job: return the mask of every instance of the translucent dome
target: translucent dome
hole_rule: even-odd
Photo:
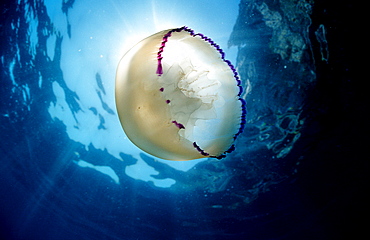
[[[235,69],[229,61],[225,60],[223,51],[210,39],[201,34],[195,34],[193,30],[185,27],[162,31],[141,41],[126,53],[119,63],[116,78],[116,103],[120,121],[127,136],[133,143],[146,152],[162,159],[175,160],[189,160],[207,157],[223,158],[225,152],[233,151],[233,142],[243,129],[245,114],[245,103],[240,97],[242,91],[239,78]]]

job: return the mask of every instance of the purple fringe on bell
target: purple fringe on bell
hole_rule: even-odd
[[[185,26],[173,29],[172,29],[163,36],[162,40],[161,45],[158,50],[157,55],[158,64],[156,72],[157,75],[160,76],[163,74],[162,59],[163,59],[162,54],[164,50],[165,45],[171,36],[173,32],[179,32],[184,31],[189,32],[190,35],[194,37],[198,36],[205,41],[212,45],[220,54],[223,61],[229,66],[233,73],[235,79],[239,88],[239,92],[238,95],[241,102],[242,113],[241,114],[240,127],[238,131],[234,136],[234,140],[243,132],[246,121],[246,116],[247,112],[246,107],[246,102],[241,96],[243,92],[243,88],[241,85],[241,81],[237,72],[235,68],[230,61],[225,59],[225,54],[218,44],[217,44],[211,39],[200,33],[195,34],[193,30]],[[194,142],[193,145],[202,155],[212,157],[216,156],[211,156],[203,150]],[[185,128],[182,124],[175,121],[171,121],[180,129]],[[233,144],[226,152],[229,153],[234,151],[235,147]],[[216,158],[220,159],[225,157],[224,153],[223,155],[216,157]],[[163,92],[163,88],[161,88],[160,91]]]

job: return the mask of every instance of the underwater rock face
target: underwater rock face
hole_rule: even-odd
[[[0,239],[95,239],[292,239],[362,239],[354,235],[360,233],[363,209],[368,180],[367,139],[364,129],[368,120],[362,116],[368,109],[364,96],[354,89],[357,80],[352,75],[352,48],[346,48],[342,36],[355,36],[347,26],[351,3],[335,5],[321,1],[309,17],[313,1],[291,0],[277,0],[241,1],[239,18],[229,43],[239,48],[238,71],[245,81],[248,103],[247,127],[236,143],[238,149],[222,160],[212,159],[200,163],[185,173],[142,153],[137,158],[124,151],[114,158],[108,150],[74,141],[68,135],[66,123],[51,117],[48,108],[57,104],[59,98],[63,97],[66,103],[64,107],[77,119],[81,112],[89,113],[96,123],[93,127],[105,132],[110,129],[108,116],[116,114],[106,97],[111,92],[102,71],[94,71],[88,79],[96,85],[96,91],[88,92],[90,96],[96,95],[97,104],[84,106],[79,95],[66,82],[66,72],[60,67],[64,55],[63,42],[76,40],[78,25],[70,17],[78,11],[77,4],[84,5],[82,0],[67,0],[55,7],[64,13],[62,19],[68,30],[63,36],[54,25],[55,18],[42,1],[30,0],[4,4],[0,16],[1,44],[0,85],[0,160],[0,192],[4,193],[0,201]],[[152,177],[157,180],[172,179],[175,183],[168,187],[159,187],[152,181],[147,182],[130,177],[125,171],[141,159],[154,170]],[[114,179],[101,172],[99,168],[115,172]],[[96,134],[89,137],[103,141],[111,141]],[[64,92],[62,97],[55,93],[54,85],[59,85],[58,92]],[[314,47],[315,65],[309,50]],[[308,98],[308,91],[313,86],[314,90]],[[31,39],[31,32],[37,41]]]
[[[307,91],[313,86],[316,78],[313,62],[308,29],[311,22],[310,16],[313,2],[303,1],[266,1],[244,0],[240,4],[239,15],[229,41],[229,46],[238,46],[239,50],[237,67],[242,79],[244,79],[247,92],[246,100],[248,113],[245,137],[245,145],[252,151],[264,148],[271,150],[278,159],[287,155],[301,135],[300,130],[304,122],[301,114]]]

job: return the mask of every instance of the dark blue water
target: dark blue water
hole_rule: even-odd
[[[116,62],[115,51],[97,52],[97,59],[93,53],[100,46],[87,41],[100,37],[109,47],[114,40],[106,35],[84,35],[86,29],[102,28],[88,25],[96,21],[107,27],[115,22],[109,17],[114,12],[98,11],[81,0],[56,2],[30,1],[6,2],[1,5],[1,20],[0,151],[0,239],[263,239],[357,239],[363,225],[361,218],[368,166],[363,153],[366,146],[364,129],[365,117],[364,95],[353,75],[353,49],[349,43],[351,4],[333,6],[329,4],[310,1],[281,1],[277,2],[244,0],[239,5],[230,3],[230,9],[239,9],[239,14],[227,16],[221,30],[221,23],[215,38],[224,39],[237,55],[235,64],[244,82],[248,111],[246,129],[236,143],[236,150],[225,159],[200,162],[186,171],[155,159],[130,146],[121,136],[112,95]],[[141,9],[151,6],[154,14],[156,2],[145,5],[123,0],[121,5],[115,2],[113,10],[121,16],[119,22],[133,21],[131,16],[125,18],[124,9],[134,9],[139,14]],[[216,12],[229,6],[227,1],[207,1],[208,6]],[[204,23],[203,29],[213,26],[212,21],[204,17],[194,21]],[[175,9],[179,1],[167,10],[169,16],[180,15]],[[123,142],[122,151],[116,150],[117,137]],[[88,52],[79,59],[74,52]],[[189,9],[199,10],[197,5],[188,4]],[[131,25],[122,25],[123,32]],[[84,20],[92,11],[95,15]]]

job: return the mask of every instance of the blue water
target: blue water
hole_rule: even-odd
[[[24,1],[20,0],[1,4],[1,55],[0,116],[1,122],[0,165],[0,239],[201,239],[340,239],[350,233],[351,240],[358,231],[350,223],[360,219],[357,214],[362,211],[360,197],[363,191],[368,164],[363,161],[360,153],[364,146],[363,134],[356,129],[365,120],[356,118],[358,111],[363,111],[362,96],[353,81],[351,55],[344,37],[349,26],[342,14],[352,6],[338,6],[310,1],[226,1],[134,0],[88,1],[84,0]],[[247,125],[235,144],[237,149],[223,160],[207,159],[182,162],[173,162],[155,158],[141,151],[126,138],[118,119],[114,99],[114,84],[116,68],[120,59],[127,50],[140,40],[159,31],[185,25],[210,37],[225,50],[226,56],[236,67],[243,81],[244,91],[243,97],[247,103]]]

